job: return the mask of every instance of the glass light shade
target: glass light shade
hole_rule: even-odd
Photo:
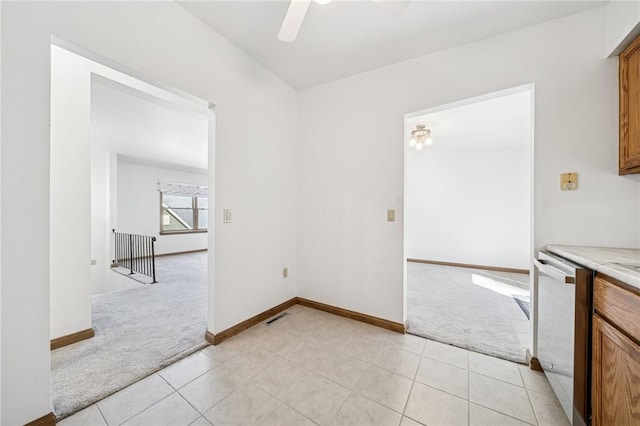
[[[317,3],[323,5],[330,3],[333,0],[313,0]]]
[[[423,124],[416,125],[416,129],[411,132],[411,137],[409,141],[409,146],[417,150],[421,150],[428,146],[432,145],[433,141],[431,137],[431,131]]]

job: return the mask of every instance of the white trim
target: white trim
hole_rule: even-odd
[[[517,93],[528,91],[533,91],[534,83],[529,83],[510,88],[489,93],[444,104],[409,113],[404,115],[405,123],[410,120],[414,119],[421,116],[459,107],[477,103],[498,98]]]
[[[205,115],[209,115],[209,110],[214,104],[185,91],[176,88],[166,84],[156,79],[83,48],[75,44],[62,39],[55,36],[51,36],[51,44],[72,52],[82,57],[105,67],[120,74],[122,78],[117,82],[157,96],[178,105],[185,105],[189,104],[192,109]]]

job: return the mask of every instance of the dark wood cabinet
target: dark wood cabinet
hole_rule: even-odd
[[[619,61],[619,175],[635,173],[640,173],[640,37],[638,37],[620,54]]]
[[[594,308],[592,344],[592,426],[606,426],[610,425],[623,426],[640,425],[640,321],[640,295],[628,289],[622,288],[616,280],[598,275],[594,282]]]

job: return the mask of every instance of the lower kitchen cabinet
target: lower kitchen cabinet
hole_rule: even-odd
[[[592,367],[592,426],[640,426],[640,321],[640,295],[621,287],[614,280],[598,275],[594,281],[594,299]]]

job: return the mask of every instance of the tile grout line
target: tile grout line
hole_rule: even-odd
[[[255,386],[278,401],[283,405],[291,409],[306,419],[307,419],[312,422],[312,423],[317,424],[317,423],[305,415],[289,405],[284,401],[280,399],[277,395],[275,395],[268,391],[261,388],[261,387],[254,385]],[[280,356],[280,360],[290,363],[292,362],[282,356]],[[295,365],[300,368],[311,373],[316,374],[308,370],[301,366],[294,363],[294,365]],[[257,374],[261,374],[264,370],[259,373]]]
[[[540,423],[540,419],[539,421],[538,415],[534,407],[531,399],[529,390],[527,389],[525,389],[531,410],[534,415],[535,421],[536,419],[536,424],[539,425]]]
[[[396,373],[393,373],[380,367],[376,365],[370,364],[365,373],[358,382],[354,388],[354,393],[369,400],[398,414],[403,415],[403,413],[395,408],[389,406],[382,402],[374,400],[373,398],[363,394],[356,389],[358,385],[364,378],[369,371],[372,367],[381,369],[390,373],[398,376],[404,379],[411,380],[403,376]]]
[[[342,409],[353,393],[353,391],[349,390],[349,393],[345,399],[340,406],[340,407],[334,414],[331,418],[329,424],[332,424],[337,415],[339,414]]]
[[[141,411],[132,416],[121,423],[119,424],[122,425],[126,423],[135,417],[145,412],[153,407],[159,403],[170,397],[172,395],[177,393],[178,392],[174,390],[173,392],[169,394],[147,407]]]
[[[537,421],[536,419],[536,424],[532,424],[528,422],[508,414],[498,411],[495,409],[488,407],[485,406],[481,404],[477,403],[474,402],[473,404],[493,412],[517,421],[531,426],[537,426]]]
[[[488,407],[480,403],[470,401],[470,381],[471,377],[470,376],[472,372],[473,371],[469,370],[469,408],[471,408],[471,404],[473,404],[482,407],[491,411],[499,414],[527,424],[532,425],[527,422],[513,416],[509,414],[504,413],[490,407]],[[536,417],[536,425],[531,426],[537,426],[538,420],[530,400],[529,401],[530,405],[534,414],[535,419]],[[521,377],[522,382],[525,383],[524,378],[519,367],[518,372]],[[527,397],[529,400],[528,388],[525,386],[523,386],[527,393]],[[469,410],[469,423],[470,421],[470,409]],[[473,372],[474,374],[483,375],[478,373]],[[492,378],[491,376],[482,376]],[[493,378],[497,381],[498,379]]]
[[[178,388],[175,387],[164,378],[160,373],[162,370],[157,371],[158,376],[162,378],[172,389],[177,392],[188,385],[212,371],[216,369],[217,369],[223,365],[223,363],[219,363],[219,362],[214,360],[215,363],[219,364],[209,369],[203,373],[194,378],[190,380],[186,383]],[[207,358],[211,359],[211,358],[207,356]],[[170,365],[174,365],[176,364],[172,364]],[[200,352],[195,352],[198,353]]]
[[[471,385],[471,372],[469,368],[469,356],[467,356],[467,394],[468,414],[468,423],[466,424],[470,425],[471,423],[471,413],[470,415],[471,409],[470,393]]]
[[[347,390],[351,392],[353,390],[337,382],[331,378],[327,377],[322,374],[286,358],[282,358],[315,375],[319,376],[319,377]],[[330,348],[327,349],[335,353],[340,356],[346,356],[350,358],[354,358],[362,362],[369,364],[368,368],[374,363],[358,359],[357,357],[353,357],[348,355],[345,355]],[[354,387],[355,388],[362,378],[366,373],[366,371],[358,381]]]
[[[271,393],[254,384],[251,385],[267,394],[283,405],[291,409],[306,419],[317,425],[317,423],[311,419],[294,408],[288,405],[285,401],[281,400],[278,396]],[[274,364],[280,360],[289,363],[293,364],[297,367],[302,369],[323,379],[325,377],[308,369],[303,366],[291,361],[284,356],[277,354],[280,359],[273,362],[272,364]],[[328,380],[334,384],[344,388],[345,387],[334,382],[329,379],[325,379]],[[264,369],[254,376],[254,378],[266,370]],[[211,409],[218,405],[221,401],[215,405]],[[231,394],[224,398],[225,400]],[[236,392],[235,389],[232,394]],[[246,381],[244,384],[247,385]]]
[[[167,383],[167,384],[173,391],[159,400],[146,407],[140,411],[136,412],[135,414],[121,422],[119,425],[123,424],[150,408],[166,398],[176,392],[174,388],[172,386]],[[165,380],[156,372],[146,377],[150,377],[154,375],[157,375],[160,379],[166,383],[166,380]],[[112,426],[107,422],[105,417],[105,421],[108,426]],[[98,404],[99,403],[94,404],[97,406]],[[139,382],[139,381],[134,383],[134,384]],[[101,400],[102,401],[105,399]]]
[[[186,397],[182,395],[179,391],[180,390],[175,390],[175,393],[190,406],[201,416],[198,417],[203,417],[204,415],[204,413],[200,412],[190,401],[186,399]],[[198,419],[194,420],[197,421],[197,420]]]
[[[526,389],[526,386],[522,385],[518,385],[495,377],[475,371],[471,370],[469,370],[469,372],[475,374],[498,381],[502,383],[507,384],[521,388]]]
[[[208,425],[212,425],[211,424],[203,415],[200,415],[198,418],[188,425],[190,426],[194,424],[200,420],[201,419],[207,423]]]
[[[349,398],[353,393],[353,390],[346,387],[330,378],[325,377],[324,375],[307,368],[304,366],[296,364],[296,365],[312,374],[316,375],[322,379],[326,380],[333,384],[345,389],[348,390],[349,393],[338,409],[331,418],[329,424],[333,421],[340,411],[344,406]],[[334,350],[333,347],[327,347],[328,350],[340,356],[346,356]],[[360,382],[364,376],[363,374],[356,384]],[[367,368],[367,371],[371,364],[372,363],[368,363],[369,365]],[[316,422],[310,419],[313,423],[317,424]],[[314,337],[318,337],[315,334]],[[353,356],[349,358],[354,358]],[[303,417],[307,418],[306,416]]]
[[[525,385],[525,390],[530,407],[532,412],[533,412],[535,421],[536,421],[536,425],[540,423],[538,416],[531,400],[530,393],[529,395],[529,390]],[[521,370],[519,368],[518,371],[520,373],[521,379],[525,384],[525,381]]]
[[[439,388],[433,385],[428,384],[415,380],[418,384],[422,385],[446,394],[453,397],[460,399],[465,400],[464,398],[460,396]],[[468,397],[466,400],[469,401]]]
[[[284,402],[281,401],[283,405],[295,412],[297,413],[304,418],[308,420],[312,423],[316,425],[318,425],[318,424],[307,416],[303,414],[294,408],[290,406]],[[280,401],[277,397],[276,399],[279,401]]]
[[[236,393],[238,392],[234,388],[233,392],[230,393],[226,396],[211,407],[205,411],[206,412],[202,414],[201,417],[204,417],[208,422],[209,420],[205,417],[205,413],[210,411],[217,407],[217,406]]]
[[[109,424],[106,419],[104,415],[100,409],[97,402],[93,404],[95,405],[95,406],[104,422],[105,425],[109,426]]]
[[[200,416],[198,417],[204,417],[204,413],[200,412],[197,408],[180,393],[179,390],[172,386],[165,378],[158,374],[159,377],[167,383],[170,387],[174,389],[174,393],[176,394],[184,401],[196,411]],[[189,384],[203,376],[208,373],[221,366],[221,364],[204,373],[186,384],[179,388],[181,389],[185,387]],[[193,423],[199,419],[195,419]],[[208,419],[204,418],[206,419],[208,423]]]
[[[422,357],[421,355],[419,361],[415,374],[414,372],[414,377],[411,383],[411,386],[404,405],[402,413],[402,417],[405,417],[406,410],[413,391],[414,386],[416,381],[415,378],[416,377],[422,362]],[[425,343],[425,348],[423,348],[423,354],[426,349],[427,344],[428,346],[428,340],[426,344]]]
[[[376,366],[372,360],[371,362],[365,361],[355,356],[347,355],[340,352],[335,349],[335,344],[333,346],[326,348],[331,352],[339,356],[351,358],[368,364],[367,368],[356,383],[352,389],[349,388],[320,373],[282,357],[282,359],[288,362],[292,362],[297,366],[305,370],[310,373],[330,382],[349,391],[349,394],[338,410],[334,415],[331,420],[335,419],[335,417],[344,406],[348,398],[354,394],[360,396],[373,402],[394,412],[401,414],[396,410],[372,399],[362,394],[356,390],[357,386],[364,378],[372,366],[407,379],[412,380],[407,377],[377,365]],[[381,349],[378,349],[378,353],[374,359],[375,360],[383,350],[383,346],[387,343],[377,341],[363,336],[359,336],[365,339],[381,345]],[[284,404],[288,406],[285,402],[268,392],[266,392]],[[421,355],[406,350],[405,352],[419,356]],[[414,374],[414,378],[417,373],[417,368]],[[393,348],[400,349],[394,345]],[[303,417],[307,418],[304,414]]]
[[[521,387],[508,382],[505,382],[495,378],[477,373],[478,372],[469,371],[469,374],[473,373],[474,374],[501,382],[502,383],[514,386],[521,388],[526,392],[528,401],[529,401],[529,405],[536,419],[536,424],[538,424],[537,416],[530,399],[529,393],[529,389],[525,387]],[[499,411],[495,409],[482,404],[483,403],[469,401],[469,402],[482,407],[498,413],[505,416],[512,418],[527,424],[531,424],[526,421],[509,414]]]

